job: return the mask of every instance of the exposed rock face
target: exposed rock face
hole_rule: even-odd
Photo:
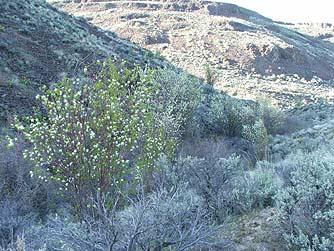
[[[309,35],[315,38],[317,38],[330,42],[334,43],[334,25],[330,23],[299,23],[297,24],[286,24],[286,26],[290,28]]]
[[[75,14],[89,16],[93,22],[111,30],[120,33],[125,37],[130,38],[140,36],[150,38],[135,41],[151,49],[159,49],[159,44],[165,43],[167,47],[163,55],[168,57],[175,53],[178,46],[173,39],[152,39],[159,34],[169,33],[170,38],[181,36],[188,42],[185,48],[190,54],[196,50],[203,50],[198,42],[202,41],[207,44],[205,49],[209,56],[201,55],[209,61],[221,58],[223,53],[224,59],[234,61],[242,68],[249,71],[253,69],[262,74],[296,74],[309,79],[315,75],[324,79],[334,79],[334,65],[333,61],[334,55],[334,46],[330,46],[321,41],[286,28],[254,12],[232,4],[191,1],[112,1],[117,11],[108,12],[103,15],[96,10],[96,6],[112,2],[95,1],[95,4],[83,4],[79,6],[65,5],[65,9]],[[247,45],[251,43],[252,48],[262,52],[249,55]],[[129,18],[121,19],[121,23],[116,23],[126,12],[130,12]],[[215,43],[219,43],[221,48],[217,48],[221,53],[215,53]],[[174,29],[180,23],[178,19],[182,19],[183,28]],[[239,51],[236,56],[234,50]],[[187,64],[185,68],[191,68]],[[196,61],[201,59],[195,57]],[[125,28],[129,32],[124,32]],[[239,54],[246,55],[241,57]],[[139,23],[134,22],[136,19]]]
[[[240,19],[249,20],[253,19],[254,20],[258,19],[261,20],[268,21],[270,22],[271,20],[262,16],[257,13],[244,8],[242,8],[238,6],[233,4],[221,3],[209,3],[211,4],[206,4],[205,7],[209,15],[219,16],[228,17],[232,17]]]
[[[205,77],[205,64],[217,72],[218,76],[216,87],[229,93],[240,97],[253,98],[264,95],[284,106],[291,103],[295,103],[304,97],[311,100],[320,97],[330,99],[334,97],[334,93],[328,90],[328,84],[324,85],[323,81],[331,82],[334,78],[334,44],[299,32],[294,30],[295,26],[276,22],[257,13],[232,4],[190,0],[132,1],[99,1],[87,3],[82,2],[78,4],[61,2],[56,5],[73,14],[85,17],[98,26],[110,30],[143,46],[167,58],[174,64],[200,77]],[[294,83],[286,85],[285,79],[293,77],[299,86],[296,91]]]

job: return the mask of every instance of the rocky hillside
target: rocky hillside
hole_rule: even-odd
[[[298,23],[296,24],[287,24],[287,27],[290,28],[294,29],[298,31],[309,35],[315,38],[321,39],[328,42],[334,42],[334,25],[330,23]]]
[[[117,251],[132,250],[206,250],[247,251],[320,250],[333,251],[334,241],[332,209],[334,204],[334,115],[333,104],[326,101],[334,99],[334,46],[331,42],[332,26],[278,23],[249,10],[233,5],[188,0],[134,1],[106,1],[82,0],[52,1],[59,9],[41,0],[0,0],[0,166],[0,251],[67,250]],[[135,62],[143,66],[174,68],[164,57],[186,70],[202,78],[211,71],[211,82],[220,92],[181,71],[159,70],[152,75],[163,92],[152,104],[149,90],[134,87],[148,79],[135,71],[117,69],[107,78],[108,92],[99,85],[88,85],[82,89],[56,89],[52,84],[67,75],[80,79],[74,82],[97,80],[94,64],[107,58],[113,58],[116,64],[123,60]],[[36,105],[34,96],[43,84],[51,86],[49,122],[45,124],[39,115],[17,126],[18,131],[6,127],[15,113],[31,113]],[[240,97],[255,98],[259,96],[270,97],[283,107],[296,106],[282,113],[266,103],[241,100],[224,95],[225,91]],[[162,154],[155,160],[159,169],[145,167],[166,143],[166,151],[173,147],[169,140],[174,137],[180,142],[174,157]],[[148,174],[141,184],[148,182],[148,186],[135,186],[141,163]],[[24,140],[19,132],[27,123]],[[138,158],[132,165],[122,165]]]
[[[76,18],[53,7],[44,1],[38,0],[18,0],[10,1],[0,0],[0,59],[0,111],[0,121],[4,122],[13,111],[24,112],[31,111],[34,104],[33,98],[36,91],[42,85],[58,81],[66,74],[74,76],[79,74],[85,64],[89,64],[94,61],[112,57],[116,59],[124,59],[142,64],[162,65],[166,64],[147,50],[143,49],[129,41],[120,38],[111,32],[107,32],[91,25],[81,18]]]
[[[271,97],[282,106],[287,107],[296,103],[309,102],[321,97],[328,100],[334,97],[332,89],[332,80],[334,76],[334,44],[297,31],[295,26],[275,22],[252,11],[230,4],[184,0],[178,1],[77,1],[54,1],[55,5],[77,16],[82,16],[91,22],[105,29],[113,31],[122,37],[130,40],[165,57],[178,66],[200,77],[204,77],[206,65],[217,72],[216,87],[238,97],[254,98],[262,95]]]

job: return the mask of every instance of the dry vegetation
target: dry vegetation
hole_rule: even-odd
[[[288,108],[300,102],[309,103],[321,98],[330,100],[334,98],[333,85],[333,52],[334,46],[330,41],[318,39],[315,33],[332,33],[331,26],[292,25],[277,23],[254,12],[234,5],[195,1],[114,1],[106,3],[106,1],[65,1],[71,3],[63,3],[56,1],[58,6],[74,15],[83,17],[99,27],[112,31],[122,37],[130,40],[166,58],[176,65],[199,77],[205,78],[206,64],[218,75],[215,87],[239,98],[255,99],[259,96],[269,97],[281,107]],[[296,32],[295,28],[301,31],[308,30],[307,34]]]
[[[0,250],[9,251],[168,251],[232,250],[241,251],[334,251],[334,198],[334,121],[333,104],[326,100],[332,97],[332,44],[288,29],[289,24],[278,24],[254,12],[231,5],[203,4],[197,1],[115,1],[111,2],[79,1],[57,5],[77,14],[84,15],[96,23],[127,37],[153,50],[160,48],[159,55],[90,24],[82,18],[75,18],[40,0],[12,0],[0,5],[0,31],[0,54],[4,60],[0,62],[0,106],[1,110],[0,143]],[[258,93],[271,96],[279,105],[293,109],[279,110],[267,99],[255,98]],[[176,56],[177,68],[161,57]],[[244,97],[253,97],[253,101],[231,97],[227,92]],[[222,47],[225,51],[222,61],[217,60]],[[185,69],[200,77],[190,75]],[[217,38],[219,31],[224,37]]]

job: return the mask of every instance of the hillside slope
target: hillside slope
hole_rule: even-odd
[[[289,25],[280,24],[249,10],[231,4],[194,1],[187,0],[177,1],[98,1],[72,1],[76,3],[64,3],[57,1],[56,5],[77,16],[84,16],[93,23],[101,27],[112,31],[124,38],[128,38],[144,47],[164,56],[178,66],[200,77],[204,77],[206,64],[217,72],[218,78],[216,84],[218,88],[240,97],[254,98],[260,95],[270,96],[282,106],[288,106],[304,100],[311,101],[320,97],[327,99],[333,98],[333,94],[331,85],[334,77],[334,44],[310,36],[291,29]]]
[[[106,58],[125,59],[142,64],[163,65],[167,63],[155,57],[147,51],[126,40],[120,38],[111,32],[106,32],[87,23],[84,19],[76,18],[58,10],[44,1],[38,0],[16,0],[10,1],[0,0],[0,59],[0,111],[0,122],[6,120],[13,111],[21,113],[31,111],[34,104],[35,91],[42,85],[58,81],[66,74],[73,76],[80,75],[83,65]]]
[[[295,24],[287,24],[287,27],[309,35],[315,38],[321,39],[328,42],[334,42],[334,25],[331,23],[299,23]]]
[[[175,159],[159,158],[159,168],[148,175],[149,190],[141,196],[142,186],[132,188],[132,171],[125,176],[126,181],[125,201],[109,211],[110,203],[105,203],[99,186],[105,182],[94,182],[95,163],[99,163],[101,170],[116,170],[115,174],[107,171],[116,181],[122,163],[132,149],[120,148],[126,140],[133,142],[131,135],[160,134],[160,130],[140,130],[136,123],[128,123],[127,117],[137,114],[137,109],[132,112],[131,105],[136,103],[136,98],[121,101],[137,91],[138,75],[130,78],[120,69],[119,76],[126,76],[121,84],[127,90],[123,92],[113,91],[115,75],[108,78],[111,96],[95,95],[103,102],[84,102],[91,96],[77,93],[69,98],[60,92],[56,110],[49,118],[56,118],[56,123],[49,122],[49,126],[62,127],[56,133],[36,127],[32,124],[45,125],[37,120],[32,120],[24,141],[16,144],[4,137],[17,133],[1,126],[16,113],[31,113],[35,104],[34,97],[41,85],[51,85],[67,74],[87,82],[89,78],[81,78],[84,66],[109,57],[117,61],[126,60],[142,65],[174,67],[164,59],[114,34],[95,27],[85,20],[62,12],[41,0],[0,0],[0,101],[0,249],[8,251],[19,250],[117,250],[176,250],[179,243],[203,240],[197,248],[184,247],[177,250],[210,250],[263,251],[300,250],[286,248],[281,236],[291,230],[280,225],[287,219],[280,216],[277,195],[296,181],[289,177],[294,168],[308,165],[293,158],[307,159],[307,155],[318,154],[320,161],[334,144],[334,115],[333,104],[321,102],[298,106],[284,114],[265,104],[231,98],[191,77],[171,71],[161,71],[156,80],[166,96],[166,101],[159,96],[157,109],[164,112],[147,119],[169,127],[161,134],[175,135],[185,120],[185,135],[176,152]],[[332,70],[332,45],[328,42],[290,30],[256,13],[233,5],[179,1],[116,1],[100,3],[86,0],[81,3],[56,4],[78,15],[84,15],[95,23],[105,19],[101,25],[166,56],[195,75],[203,77],[205,63],[219,72],[216,87],[242,97],[254,97],[259,94],[270,96],[284,107],[304,100],[312,101],[318,98],[333,99]],[[294,211],[286,216],[296,217],[296,221],[285,221],[295,225],[300,224],[307,234],[315,232],[313,220],[317,220],[325,202],[318,211],[319,200],[329,188],[324,187],[304,209],[299,200],[292,204]],[[82,217],[76,209],[73,197],[61,190],[64,186],[67,192],[68,183],[63,178],[69,173],[76,175],[69,182],[86,180],[93,191],[80,193],[90,199],[83,204]],[[33,175],[36,167],[51,177],[69,155],[74,157],[56,182],[47,182],[39,175]],[[320,179],[314,179],[314,171],[297,191],[324,183],[332,189],[333,175]],[[47,154],[47,161],[32,163],[21,157],[24,148],[29,156]],[[42,145],[41,153],[29,147],[37,142],[27,134],[39,133],[37,138],[54,144]],[[334,163],[331,153],[328,162],[315,162],[320,174]],[[149,158],[156,147],[138,140]],[[143,124],[147,106],[140,106],[137,122]],[[80,103],[78,107],[68,113],[66,103]],[[88,71],[85,76],[95,79],[95,72]],[[124,149],[124,156],[118,157],[117,149]],[[130,125],[137,133],[125,133]],[[319,226],[332,226],[332,220],[329,224],[320,222]],[[162,140],[150,140],[161,146]],[[179,241],[175,241],[175,233],[181,235]],[[125,116],[118,112],[118,102]],[[318,75],[313,78],[309,71],[313,71]],[[331,233],[329,245],[334,246]],[[331,195],[329,210],[334,203]],[[310,214],[310,208],[315,210],[316,214]],[[48,152],[51,147],[57,154]],[[104,91],[98,84],[96,89]]]

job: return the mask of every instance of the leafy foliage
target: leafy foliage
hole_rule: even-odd
[[[268,142],[268,134],[265,126],[262,120],[258,120],[252,125],[245,125],[244,124],[242,133],[244,138],[249,140],[257,146],[257,154],[259,158],[259,159],[263,159],[265,157],[266,149]]]
[[[131,191],[136,183],[146,179],[154,167],[154,162],[162,152],[172,154],[176,139],[175,137],[166,137],[165,131],[162,124],[157,123],[156,110],[153,100],[159,91],[152,81],[152,72],[148,71],[143,72],[137,66],[130,70],[124,67],[120,69],[110,63],[103,68],[101,73],[92,85],[84,84],[67,79],[50,90],[46,90],[44,95],[38,97],[47,111],[47,119],[38,116],[32,117],[26,126],[18,125],[17,128],[22,130],[26,139],[32,144],[32,151],[26,151],[26,155],[35,165],[35,171],[42,180],[54,180],[59,183],[61,190],[70,192],[75,202],[80,209],[85,204],[87,198],[97,191],[104,193],[116,194],[120,191]]]
[[[261,118],[263,122],[264,126],[269,134],[276,134],[281,131],[284,125],[285,116],[284,116],[283,112],[272,105],[270,101],[266,99],[261,98],[256,101],[255,108],[255,113],[258,117],[259,119]]]
[[[334,250],[333,228],[334,224],[333,212],[334,202],[334,188],[333,184],[334,172],[334,165],[333,152],[330,150],[321,149],[312,153],[298,153],[290,156],[284,161],[280,165],[285,168],[284,173],[284,177],[286,185],[277,196],[278,204],[280,211],[283,230],[290,249],[303,251],[310,250],[325,251]]]
[[[256,208],[261,208],[273,205],[273,197],[279,187],[279,183],[275,179],[275,174],[273,170],[265,167],[259,167],[253,171],[249,171],[246,163],[241,157],[233,155],[226,158],[222,158],[214,154],[202,158],[187,156],[189,157],[180,157],[174,165],[169,164],[162,158],[159,163],[164,166],[164,174],[158,181],[158,185],[171,188],[184,187],[192,189],[203,199],[204,206],[216,222],[220,223],[224,222],[229,215],[235,215],[242,214]]]
[[[206,135],[211,134],[246,138],[256,142],[261,142],[261,144],[266,144],[267,139],[266,138],[268,133],[276,133],[281,126],[284,116],[268,103],[260,101],[254,103],[236,99],[224,94],[213,92],[207,89],[203,91],[202,90],[203,100],[196,115],[196,118],[200,128],[201,135]]]
[[[217,232],[229,216],[245,214],[255,209],[274,206],[273,198],[282,185],[270,162],[258,161],[255,167],[248,162],[255,155],[264,157],[270,133],[275,134],[280,126],[282,115],[266,103],[241,101],[217,92],[209,85],[202,85],[194,78],[186,74],[167,70],[142,70],[135,66],[126,67],[124,62],[117,66],[107,61],[98,76],[84,70],[86,75],[92,74],[92,79],[66,79],[48,89],[38,98],[43,107],[45,116],[36,115],[16,124],[16,129],[24,134],[26,160],[19,159],[23,169],[13,168],[14,176],[7,177],[11,167],[20,165],[6,161],[7,167],[0,172],[0,177],[5,177],[4,182],[0,179],[0,214],[5,220],[0,221],[0,241],[10,239],[0,245],[9,250],[21,249],[30,250],[131,250],[135,251],[190,250],[201,250],[230,249],[232,244]],[[56,206],[57,215],[50,214],[51,203],[58,204],[44,189],[52,191],[56,183],[63,202],[69,202],[76,211],[68,210],[66,203]],[[14,203],[14,198],[28,202],[24,205]],[[28,194],[26,198],[16,195],[21,190]],[[196,144],[197,139],[207,142],[203,144]],[[8,190],[12,196],[3,196]],[[10,140],[10,146],[18,147]],[[285,177],[290,177],[291,172],[287,172]]]
[[[171,70],[158,70],[154,75],[154,80],[159,86],[160,92],[156,102],[157,107],[159,107],[160,114],[159,115],[159,121],[165,126],[168,136],[184,136],[193,134],[195,124],[194,117],[202,98],[199,86],[199,82],[195,79],[184,73],[177,73]]]
[[[217,81],[218,78],[217,73],[214,69],[212,69],[208,64],[206,65],[205,66],[205,80],[208,85],[214,86]]]

